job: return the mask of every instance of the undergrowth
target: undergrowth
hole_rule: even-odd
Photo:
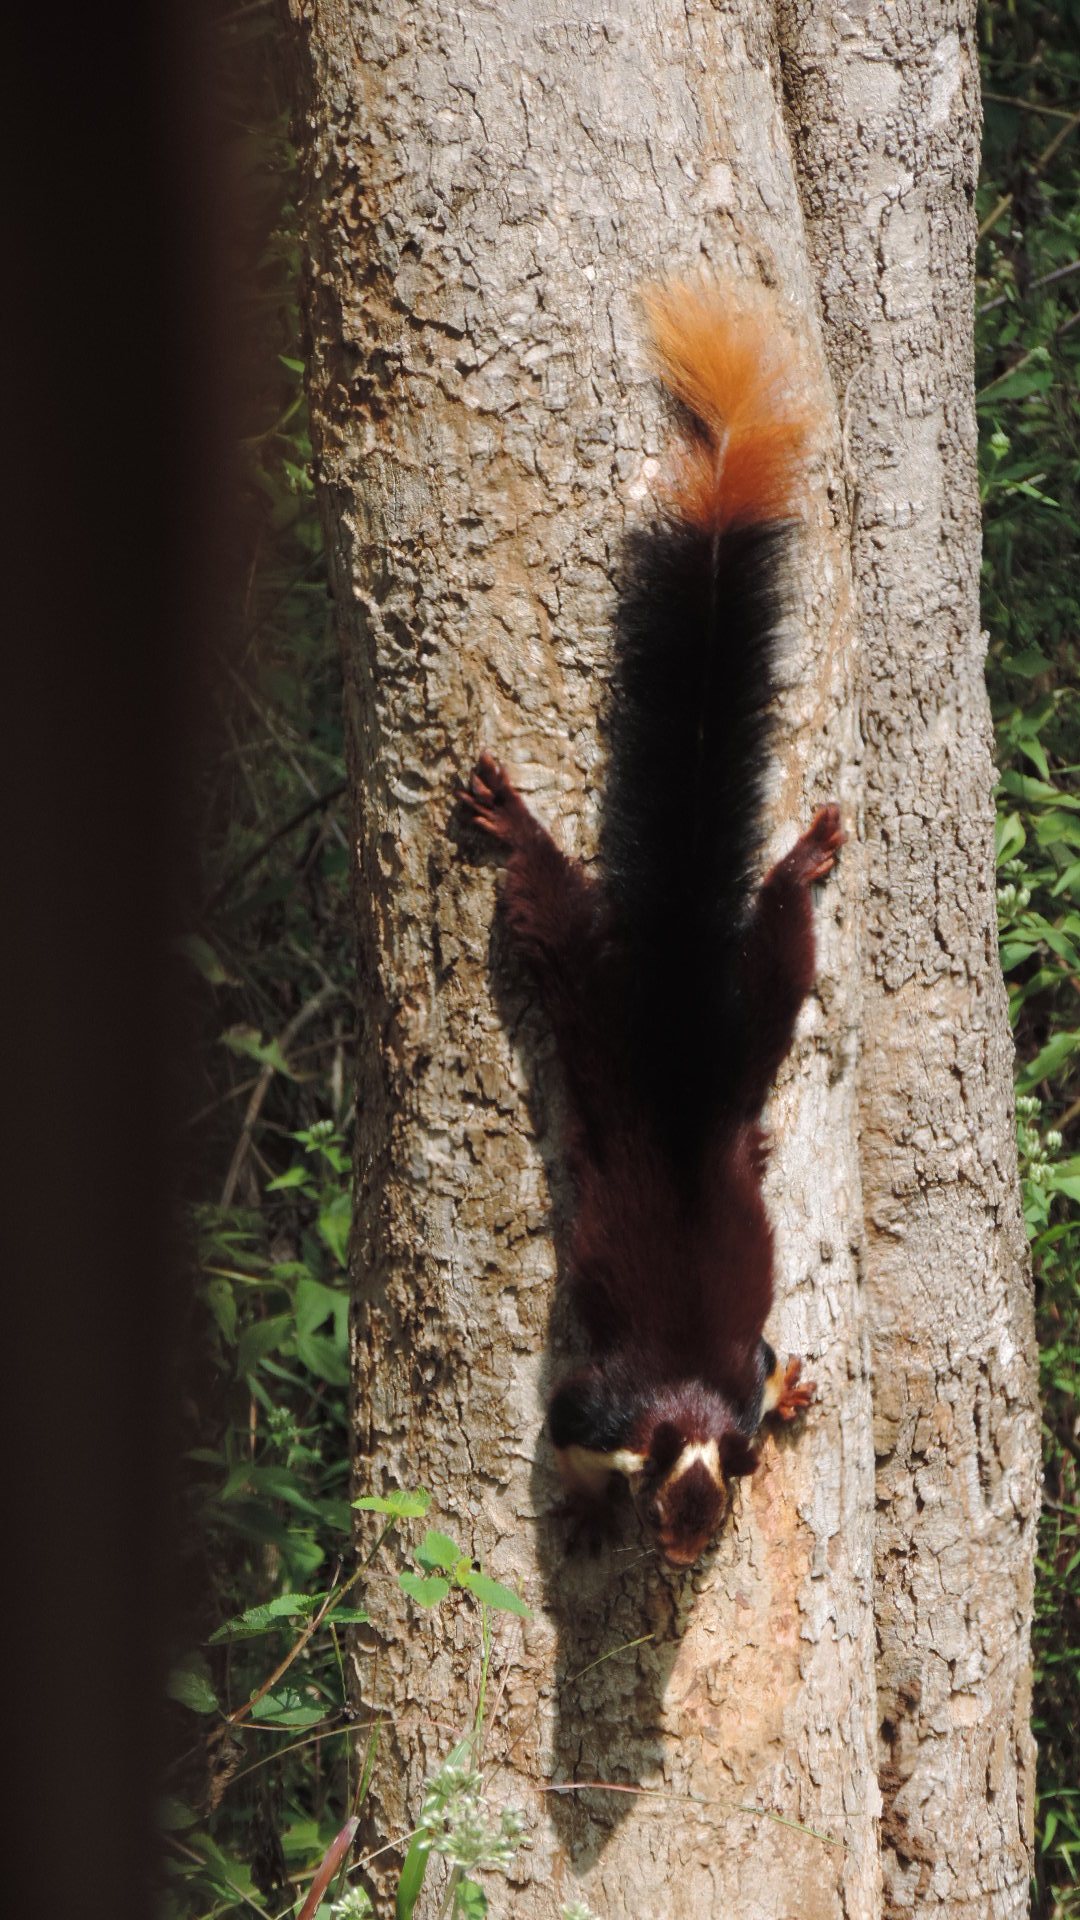
[[[214,711],[199,780],[200,872],[184,947],[193,975],[199,1043],[188,1074],[188,1238],[196,1271],[181,1385],[186,1494],[176,1542],[187,1644],[175,1650],[176,1755],[164,1811],[170,1884],[165,1912],[185,1919],[248,1910],[284,1912],[296,1876],[311,1874],[356,1789],[340,1635],[352,1615],[340,1574],[349,1552],[346,1263],[349,1229],[353,1048],[339,671],[331,632],[322,541],[313,496],[297,310],[299,251],[288,105],[277,60],[279,26],[272,7],[223,8],[213,37],[214,115],[223,175],[233,186],[232,321],[243,341],[235,515],[232,531],[228,652],[214,664]],[[273,1685],[264,1684],[300,1636],[305,1644]]]
[[[998,814],[999,896],[1003,961],[1017,1045],[1018,1134],[1026,1220],[1034,1260],[1044,1422],[1044,1498],[1037,1573],[1035,1729],[1039,1744],[1036,1901],[1037,1920],[1075,1920],[1080,1912],[1080,1215],[1080,614],[1077,481],[1080,476],[1080,192],[1080,6],[996,0],[982,14],[985,107],[984,180],[979,196],[978,383],[984,499],[984,617],[991,638],[989,675],[1001,772]]]

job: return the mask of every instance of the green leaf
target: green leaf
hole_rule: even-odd
[[[218,1710],[219,1703],[210,1679],[208,1666],[200,1656],[192,1656],[174,1669],[170,1675],[166,1687],[169,1697],[198,1713],[212,1713]]]
[[[330,1287],[306,1274],[298,1281],[295,1298],[296,1322],[299,1333],[305,1334],[313,1332],[329,1319],[333,1319],[336,1340],[344,1350],[347,1341],[349,1304],[349,1295],[340,1287]]]
[[[422,1577],[403,1571],[399,1576],[399,1583],[403,1591],[421,1607],[430,1608],[440,1604],[450,1592],[450,1581],[443,1576]]]
[[[1049,1187],[1076,1202],[1080,1202],[1080,1177],[1060,1174],[1053,1169],[1047,1183]]]
[[[1019,750],[1030,759],[1043,779],[1049,781],[1050,777],[1050,772],[1046,754],[1041,742],[1034,736],[1020,738],[1018,742]]]
[[[1033,678],[1050,670],[1053,664],[1038,647],[1033,645],[1014,654],[1007,654],[1002,663],[1006,672],[1026,678]],[[1044,778],[1049,778],[1043,754],[1042,774]]]
[[[313,1856],[320,1858],[326,1844],[322,1837],[318,1821],[313,1818],[292,1820],[280,1833],[282,1850],[290,1862],[304,1863]]]
[[[281,1500],[302,1512],[317,1518],[321,1515],[321,1504],[313,1500],[305,1489],[305,1485],[293,1469],[279,1466],[258,1467],[242,1460],[228,1474],[219,1496],[223,1504],[245,1494],[261,1495],[272,1500]]]
[[[266,1192],[280,1191],[300,1187],[311,1181],[310,1170],[302,1165],[298,1165],[291,1168],[286,1172],[267,1183]]]
[[[1016,856],[1022,849],[1025,843],[1026,835],[1018,813],[998,814],[995,831],[996,857],[998,865]]]
[[[164,1831],[182,1831],[197,1824],[197,1815],[184,1803],[178,1799],[166,1796],[158,1805],[158,1825]]]
[[[1028,1092],[1042,1080],[1055,1074],[1080,1048],[1080,1031],[1062,1031],[1055,1034],[1018,1076],[1017,1087],[1020,1092]]]
[[[462,1577],[461,1584],[486,1605],[498,1610],[512,1613],[525,1618],[531,1618],[531,1610],[521,1597],[511,1589],[491,1579],[481,1572],[471,1570]]]
[[[1003,789],[1030,804],[1041,800],[1063,806],[1080,808],[1080,798],[1074,798],[1053,785],[1034,776],[1022,774],[1011,770],[1003,774],[1000,783]]]
[[[352,1215],[351,1198],[347,1191],[335,1195],[319,1213],[317,1226],[320,1237],[340,1267],[346,1267]]]
[[[275,1597],[268,1602],[248,1609],[219,1626],[210,1636],[209,1644],[258,1637],[286,1622],[312,1614],[317,1603],[313,1597],[296,1593],[287,1593]]]
[[[209,943],[198,934],[189,934],[181,938],[178,944],[181,950],[197,969],[204,979],[213,985],[236,984]]]
[[[297,1355],[309,1371],[332,1386],[345,1387],[349,1382],[349,1368],[347,1356],[342,1347],[324,1336],[313,1334],[298,1334],[296,1341]]]
[[[1062,809],[1070,803],[1068,796],[1057,794],[1059,805],[1037,817],[1035,824],[1036,838],[1040,846],[1049,847],[1056,845],[1080,846],[1080,821]]]
[[[1029,363],[993,381],[990,385],[985,398],[985,405],[991,406],[1002,400],[1023,398],[1048,392],[1053,385],[1055,375],[1053,368],[1044,364],[1039,365]],[[1034,357],[1045,360],[1046,348],[1035,348]],[[980,407],[984,403],[980,397]]]
[[[461,1549],[446,1535],[436,1531],[429,1530],[415,1551],[415,1558],[426,1571],[436,1569],[451,1573],[461,1558]]]
[[[325,1704],[317,1701],[294,1686],[285,1685],[263,1696],[251,1709],[251,1717],[253,1721],[301,1730],[310,1727],[325,1719],[328,1710]]]
[[[366,1624],[370,1619],[369,1611],[359,1608],[342,1606],[331,1608],[326,1617],[328,1622],[337,1625],[343,1625]]]
[[[1061,929],[1045,925],[1042,929],[1042,937],[1051,950],[1066,962],[1070,971],[1076,971],[1080,966],[1080,958],[1077,954],[1074,944]]]
[[[252,1323],[242,1331],[237,1350],[237,1374],[242,1377],[255,1369],[261,1359],[283,1345],[292,1336],[294,1325],[293,1317],[291,1313],[271,1316]]]
[[[417,1835],[412,1841],[406,1853],[399,1878],[395,1904],[395,1920],[411,1920],[425,1878],[430,1852],[429,1843],[424,1835]]]
[[[262,1066],[268,1066],[291,1080],[296,1077],[281,1051],[279,1043],[275,1038],[265,1042],[257,1028],[240,1024],[227,1029],[221,1036],[221,1042],[233,1052],[252,1059]]]
[[[1051,894],[1057,898],[1061,893],[1071,891],[1080,895],[1080,859],[1070,863],[1057,878],[1051,889]]]
[[[1000,962],[1003,972],[1009,972],[1014,967],[1029,958],[1034,949],[1030,944],[1023,942],[1006,942],[1000,948]]]
[[[222,1278],[213,1278],[207,1283],[206,1292],[207,1302],[225,1341],[230,1345],[235,1344],[237,1332],[237,1304],[232,1285]]]
[[[224,1891],[241,1894],[249,1904],[262,1908],[264,1903],[254,1886],[249,1869],[244,1863],[227,1855],[206,1832],[188,1834],[187,1845],[200,1855],[213,1882]]]
[[[429,1509],[432,1497],[424,1488],[412,1491],[396,1490],[385,1496],[361,1496],[351,1503],[355,1509],[380,1513],[397,1518],[422,1518]]]
[[[463,1920],[483,1920],[488,1912],[488,1899],[482,1887],[472,1879],[464,1879],[459,1882],[455,1892],[455,1915],[460,1915]]]

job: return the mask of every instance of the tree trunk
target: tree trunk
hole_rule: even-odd
[[[783,25],[799,177],[822,294],[825,346],[843,407],[855,502],[852,550],[863,632],[864,820],[867,872],[861,1098],[866,1294],[873,1361],[878,1506],[875,1567],[886,1912],[1015,1915],[1027,1912],[1034,1784],[1029,1642],[1039,1457],[1033,1317],[1014,1148],[1011,1042],[997,952],[990,724],[978,599],[980,545],[973,379],[973,270],[979,114],[973,3],[828,12],[791,0]]]
[[[355,1366],[359,1489],[423,1483],[435,1493],[434,1518],[502,1580],[520,1579],[533,1619],[496,1637],[487,1761],[493,1802],[526,1807],[532,1844],[512,1868],[514,1916],[550,1920],[575,1896],[601,1914],[870,1920],[880,1909],[873,1607],[873,1447],[858,1264],[862,1228],[855,1063],[862,1002],[860,754],[844,450],[824,353],[844,365],[800,207],[804,197],[821,247],[837,154],[788,140],[777,43],[757,6],[622,0],[591,21],[570,5],[420,0],[409,10],[294,1],[310,203],[312,408],[345,665],[354,794],[361,1013]],[[819,911],[820,983],[770,1108],[779,1280],[773,1344],[806,1354],[821,1400],[798,1440],[768,1447],[711,1564],[683,1578],[644,1555],[634,1521],[598,1562],[567,1561],[542,1421],[548,1389],[577,1341],[555,1286],[561,1190],[551,1052],[528,988],[493,937],[494,874],[464,859],[449,828],[453,791],[484,744],[495,749],[569,851],[592,855],[603,772],[601,721],[619,540],[642,516],[669,433],[644,357],[634,289],[662,272],[705,267],[778,285],[808,346],[827,420],[810,483],[775,792],[774,851],[834,794],[857,830]],[[881,1407],[899,1477],[894,1505],[972,1500],[959,1421],[973,1403],[991,1447],[1002,1404],[984,1326],[1017,1262],[1002,998],[986,933],[988,764],[972,629],[957,626],[978,558],[975,523],[952,522],[950,630],[937,642],[934,710],[916,706],[931,659],[893,659],[872,627],[870,832],[880,841],[898,807],[917,815],[944,759],[951,791],[978,799],[953,836],[971,861],[950,964],[930,970],[922,946],[946,952],[926,871],[871,846],[872,1049],[863,1087],[875,1261],[893,1218],[879,1215],[885,1181],[906,1238],[890,1323],[875,1313]],[[373,1848],[413,1827],[426,1780],[472,1718],[481,1656],[468,1602],[414,1617],[384,1549],[370,1599],[374,1627],[357,1660],[357,1694],[384,1716],[367,1818]],[[915,1168],[911,1087],[928,1103],[927,1140],[1001,1216],[964,1241],[957,1187],[893,1191],[895,1153]],[[951,1068],[893,1049],[892,1113],[882,1097],[893,953],[904,953],[924,1033],[952,1035]],[[1023,1571],[992,1554],[1001,1576],[981,1658],[1022,1666]],[[915,1278],[908,1258],[934,1225],[941,1325],[898,1353]],[[974,1557],[994,1530],[1008,1470],[986,1462],[996,1478],[967,1522]],[[916,1559],[888,1587],[905,1644],[923,1600]],[[946,1328],[967,1327],[974,1278],[983,1340],[940,1371]],[[942,312],[970,304],[970,258],[943,256]],[[1027,1322],[1013,1326],[1012,1410],[1029,1411]],[[918,1366],[955,1428],[909,1423]],[[983,1780],[955,1785],[957,1819],[986,1834]],[[970,393],[957,370],[948,405],[961,449]],[[1019,1427],[1013,1479],[1030,1490],[1030,1431]],[[916,734],[901,786],[883,766]],[[791,20],[787,85],[795,87],[801,21]],[[984,1706],[959,1669],[952,1699]]]

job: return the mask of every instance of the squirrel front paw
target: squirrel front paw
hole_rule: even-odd
[[[564,1549],[569,1558],[586,1554],[594,1558],[620,1536],[619,1516],[611,1499],[605,1495],[599,1497],[574,1490],[567,1492],[552,1510],[553,1518],[565,1526]]]
[[[526,809],[504,769],[490,752],[484,750],[479,757],[466,787],[457,790],[457,799],[462,803],[466,820],[491,838],[502,843],[509,843],[514,839]]]
[[[813,1403],[816,1390],[815,1382],[801,1380],[802,1360],[793,1356],[788,1362],[778,1388],[777,1396],[770,1410],[778,1418],[787,1424],[793,1421]]]

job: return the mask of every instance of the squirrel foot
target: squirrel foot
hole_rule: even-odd
[[[810,826],[797,842],[789,857],[800,879],[808,884],[822,880],[834,869],[837,853],[847,838],[840,823],[840,811],[838,805],[831,803],[817,810]]]

